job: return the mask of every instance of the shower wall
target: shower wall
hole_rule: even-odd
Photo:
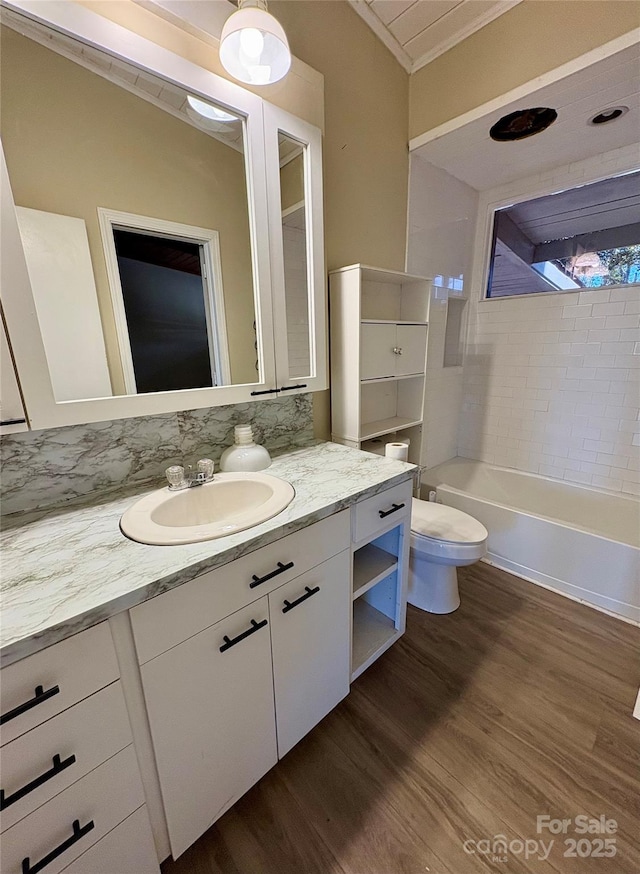
[[[491,204],[549,193],[638,168],[637,149],[619,149],[481,194],[464,373],[464,395],[458,445],[459,455],[600,488],[636,494],[640,494],[640,286],[530,295],[482,301],[483,236],[481,224]]]
[[[430,302],[424,420],[422,435],[421,467],[432,467],[457,455],[457,438],[463,386],[463,366],[444,366],[447,302],[450,297],[467,300],[469,293],[469,275],[477,210],[478,194],[474,189],[416,155],[411,155],[407,263],[407,272],[434,278]],[[465,330],[467,303],[463,312],[462,337]]]

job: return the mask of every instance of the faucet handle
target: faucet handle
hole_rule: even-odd
[[[182,486],[185,480],[183,467],[178,465],[172,465],[165,470],[165,475],[168,481],[170,488],[178,488]]]
[[[204,459],[200,459],[197,464],[197,469],[199,473],[203,473],[208,481],[213,477],[214,471],[214,462],[210,459],[206,458]]]

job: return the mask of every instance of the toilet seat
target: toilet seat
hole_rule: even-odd
[[[465,545],[475,545],[484,544],[488,536],[488,532],[482,523],[462,511],[434,502],[429,502],[413,498],[412,503],[411,525],[412,541],[429,540],[442,543]]]

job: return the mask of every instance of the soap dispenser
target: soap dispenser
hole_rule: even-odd
[[[235,425],[234,432],[235,443],[223,452],[220,463],[220,467],[223,472],[256,471],[262,470],[270,466],[271,460],[269,453],[264,447],[254,442],[251,424]]]

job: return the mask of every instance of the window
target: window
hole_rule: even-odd
[[[536,293],[568,291],[628,284],[640,284],[640,172],[634,172],[546,196],[521,202],[495,212],[487,297],[491,298]]]

